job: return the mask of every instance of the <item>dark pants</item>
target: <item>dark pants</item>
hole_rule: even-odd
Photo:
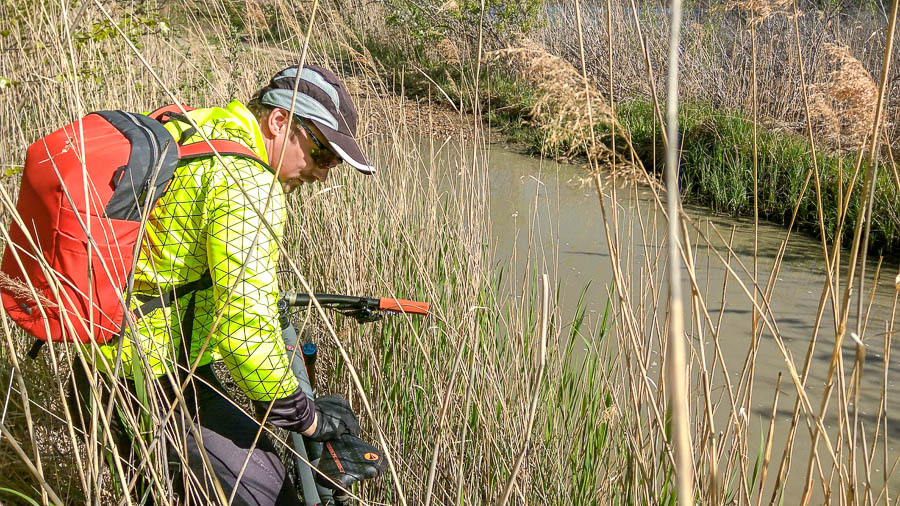
[[[300,499],[270,439],[263,434],[256,440],[260,425],[245,414],[229,400],[210,365],[197,368],[196,375],[200,380],[193,380],[184,393],[187,409],[179,403],[165,425],[160,424],[175,396],[170,386],[160,384],[166,381],[164,377],[157,382],[161,408],[154,413],[153,440],[164,437],[168,467],[173,484],[173,490],[188,504],[218,504],[216,492],[198,445],[196,432],[190,429],[187,421],[192,421],[208,457],[208,463],[228,500],[235,489],[233,505],[300,505]],[[70,405],[79,409],[73,416],[75,422],[90,420],[90,390],[88,376],[82,366],[75,366],[75,382],[70,387]],[[122,418],[122,413],[114,408],[111,422],[112,430],[111,434],[120,456],[132,456],[131,461],[135,466],[140,462],[132,436]],[[105,407],[109,398],[108,386],[100,385],[101,406]],[[139,472],[138,493],[149,484],[144,473]],[[134,398],[130,403],[133,413],[137,413],[138,402]],[[135,394],[135,389],[133,382],[127,386],[131,396]],[[110,380],[104,376],[99,375],[103,383]]]

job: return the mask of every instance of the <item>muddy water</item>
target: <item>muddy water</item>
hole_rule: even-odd
[[[494,144],[488,152],[491,232],[496,262],[521,279],[524,268],[535,264],[548,271],[561,290],[559,304],[564,323],[571,320],[581,294],[586,293],[587,330],[597,325],[605,306],[613,272],[598,197],[592,185],[581,182],[585,168],[534,159]],[[702,209],[688,209],[689,216],[712,241],[711,247],[692,230],[697,282],[711,318],[718,329],[718,344],[732,381],[736,382],[750,346],[752,307],[736,279],[750,285],[753,276],[743,272],[738,260],[752,273],[754,233],[753,221],[714,216]],[[825,280],[820,242],[802,234],[792,235],[770,302],[776,332],[781,336],[798,369],[802,368],[815,324],[815,317]],[[632,186],[617,186],[617,222],[622,266],[632,273],[628,276],[635,305],[642,294],[647,307],[652,307],[653,289],[664,302],[666,290],[664,280],[651,288],[640,272],[650,269],[663,274],[666,254],[661,248],[666,227],[648,189],[635,190]],[[796,392],[770,329],[762,333],[757,360],[752,401],[746,422],[750,424],[749,451],[754,458],[770,416],[778,373],[783,374],[767,488],[762,497],[768,501],[790,423]],[[884,374],[883,353],[886,324],[890,317],[897,264],[885,262],[872,304],[866,337],[867,351],[862,383],[859,414],[866,431],[866,444],[871,447],[876,415],[879,411]],[[824,312],[810,369],[807,392],[817,412],[834,343],[834,318],[829,303]],[[801,419],[783,504],[794,504],[801,491],[811,444],[808,429]],[[768,281],[777,251],[786,234],[781,226],[759,225],[758,268],[760,282]],[[899,454],[900,425],[889,421],[887,433],[882,430],[872,468],[874,497],[883,487],[885,436],[890,467]],[[888,374],[887,414],[900,416],[900,394],[893,394],[900,356],[900,339],[894,342]],[[695,353],[702,342],[709,364],[713,359],[715,338],[705,324],[701,331],[687,323]],[[729,254],[713,228],[728,239],[734,229],[732,248],[736,255],[729,263],[738,274],[729,276],[717,254]],[[848,382],[855,355],[855,348],[848,338],[842,349]],[[712,398],[725,400],[725,381],[720,371],[712,382]],[[696,381],[690,396],[695,415],[700,413],[702,394]],[[715,417],[716,431],[724,429],[730,410],[723,404]],[[824,420],[832,439],[836,440],[836,412],[832,408]],[[645,321],[655,317],[664,326],[665,301],[659,311],[646,310]],[[892,500],[900,489],[900,477],[888,478]],[[659,375],[658,349],[651,358],[651,375]],[[606,207],[611,210],[611,182],[605,181]],[[867,287],[873,286],[874,263],[867,268]],[[817,490],[812,504],[822,503],[821,490]],[[847,445],[837,448],[846,463]],[[454,155],[448,151],[441,159],[449,162]],[[827,456],[824,444],[819,443],[819,454]],[[655,337],[646,339],[653,346]]]

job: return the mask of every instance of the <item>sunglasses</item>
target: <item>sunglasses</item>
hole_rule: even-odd
[[[315,146],[310,153],[313,160],[316,164],[323,168],[331,168],[344,162],[334,151],[322,143],[319,139],[307,125],[303,119],[297,118],[298,122],[303,128],[314,142]]]

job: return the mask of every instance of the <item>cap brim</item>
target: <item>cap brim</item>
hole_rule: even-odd
[[[330,146],[342,160],[355,168],[362,173],[369,175],[374,174],[376,170],[371,164],[354,138],[348,134],[333,129],[317,121],[311,120],[322,133],[328,142]]]

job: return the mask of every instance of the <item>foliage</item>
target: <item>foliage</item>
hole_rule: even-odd
[[[168,36],[170,28],[168,19],[163,16],[157,11],[147,11],[143,9],[136,9],[134,13],[126,11],[116,23],[134,45],[139,48],[143,46],[141,39],[144,35],[156,34],[164,36]],[[118,36],[118,31],[108,19],[104,18],[92,24],[85,29],[74,33],[73,39],[78,47],[92,41],[101,41]]]
[[[520,35],[525,34],[538,26],[538,16],[544,4],[544,0],[484,0],[482,9],[482,2],[478,0],[427,0],[423,1],[409,0],[386,0],[389,13],[388,23],[406,31],[419,46],[447,38],[478,43],[479,28],[483,26],[484,33],[490,40],[489,45],[500,46]]]
[[[113,22],[104,16],[94,21],[84,21],[83,10],[76,10],[74,22],[81,19],[81,23],[73,23],[71,26],[81,28],[70,34],[76,48],[81,48],[90,43],[110,40],[119,36],[116,24],[137,48],[143,48],[142,38],[148,35],[168,36],[170,32],[170,20],[159,11],[142,3],[133,5],[133,9],[119,12],[113,11]],[[5,44],[11,44],[16,47],[13,43],[29,36],[31,19],[37,12],[30,3],[19,0],[4,0],[0,7],[0,36]],[[22,49],[27,53],[46,47],[49,42],[38,40]],[[0,89],[16,84],[2,77]]]

